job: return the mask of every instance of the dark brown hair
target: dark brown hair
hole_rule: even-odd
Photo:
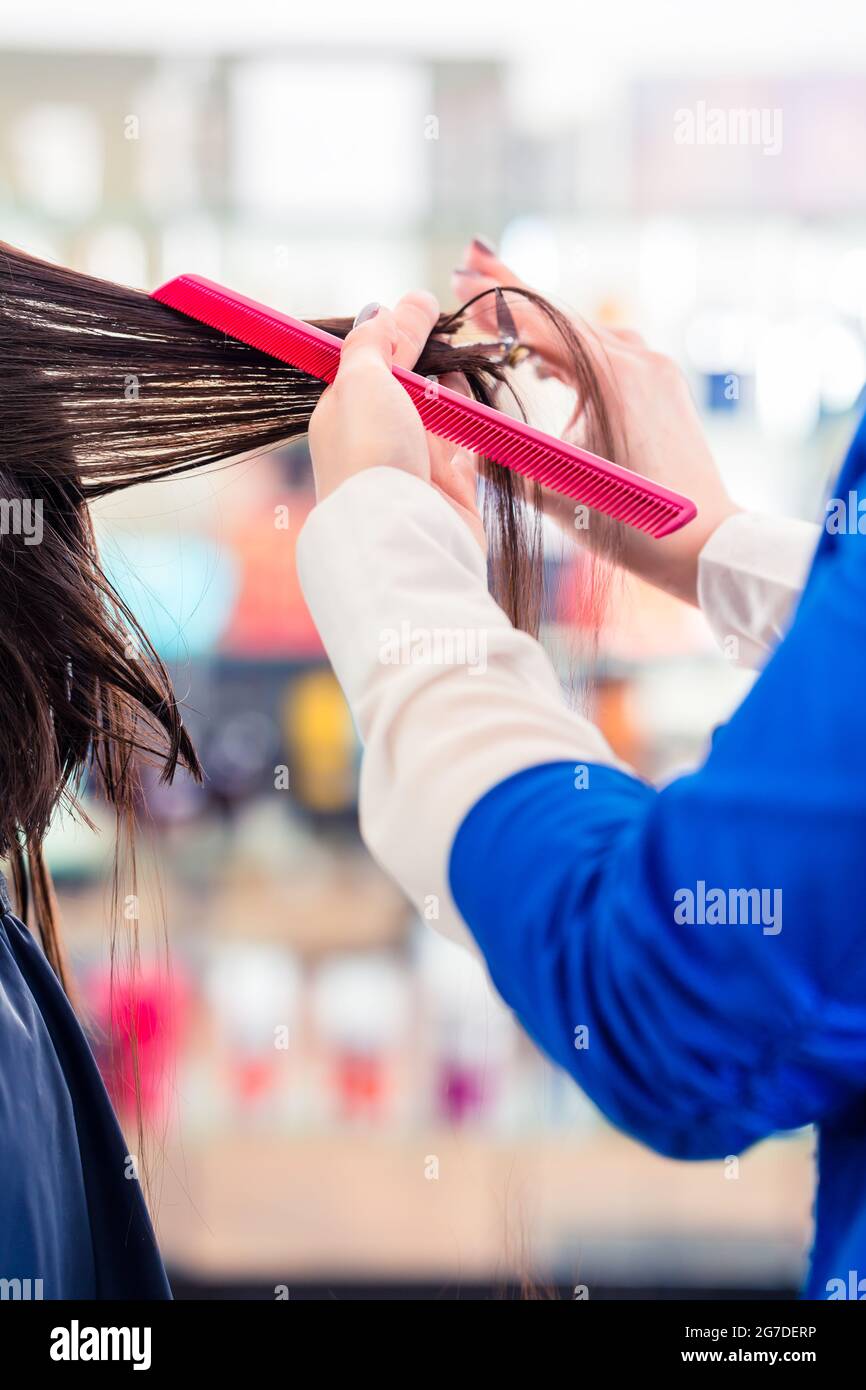
[[[67,988],[69,984],[42,844],[53,811],[63,802],[81,812],[78,796],[83,775],[96,776],[125,833],[131,832],[138,791],[137,762],[153,758],[170,781],[180,763],[200,778],[201,767],[182,720],[167,670],[101,567],[87,503],[128,486],[261,452],[304,432],[324,387],[320,382],[155,302],[147,294],[52,265],[0,244],[0,498],[5,506],[41,505],[41,544],[13,532],[0,537],[0,854],[11,858],[20,912],[38,928],[47,957]],[[483,460],[485,518],[491,547],[491,586],[514,622],[534,632],[539,622],[541,593],[540,502],[538,490],[507,470]],[[469,307],[441,317],[416,366],[426,376],[463,373],[475,398],[489,402],[511,373],[484,344],[460,343]],[[569,321],[539,296],[514,289],[533,301],[559,332],[574,370],[589,449],[614,457],[613,430],[589,353]],[[320,320],[320,325],[344,337],[352,320]]]

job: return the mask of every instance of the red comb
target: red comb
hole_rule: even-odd
[[[556,438],[397,365],[392,371],[411,397],[427,430],[492,460],[567,497],[658,538],[680,529],[697,515],[693,501],[623,467]],[[199,276],[182,274],[152,293],[155,300],[323,381],[333,382],[338,368],[343,341],[314,326],[281,313]]]

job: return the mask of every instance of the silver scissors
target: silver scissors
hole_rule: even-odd
[[[497,354],[494,360],[503,365],[513,366],[530,354],[529,350],[520,344],[517,326],[502,289],[496,286],[495,293],[495,312],[498,337],[492,341],[473,343],[463,345],[486,349]]]

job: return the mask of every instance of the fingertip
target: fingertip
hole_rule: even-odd
[[[491,239],[480,234],[476,234],[472,239],[471,246],[483,256],[494,258],[498,255],[497,247]]]
[[[438,319],[440,311],[439,301],[433,293],[425,289],[420,289],[409,292],[403,296],[402,303],[414,305],[435,320]]]
[[[483,236],[474,236],[465,246],[462,258],[462,268],[468,271],[487,276],[497,276],[501,264],[498,251],[492,241]]]
[[[362,361],[365,348],[371,348],[391,364],[398,339],[397,327],[392,310],[374,302],[363,307],[356,316],[353,327],[344,341],[341,359],[345,363]]]
[[[359,330],[364,330],[365,334],[374,332],[378,334],[394,328],[394,317],[393,310],[374,300],[360,309],[356,315],[351,329],[347,339],[357,334]]]
[[[379,313],[381,306],[378,301],[371,301],[362,307],[355,316],[353,323],[353,329],[375,317]]]

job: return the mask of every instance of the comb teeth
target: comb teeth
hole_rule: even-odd
[[[503,424],[477,419],[471,411],[462,416],[460,405],[452,402],[438,403],[413,383],[403,381],[428,431],[481,454],[562,495],[657,537],[664,535],[684,524],[682,503],[655,495],[654,488],[638,475],[627,474],[625,479],[619,479],[604,471],[600,465],[610,465],[587,454],[581,459],[571,447],[558,448],[560,442],[552,438],[539,441],[517,437],[507,416]]]
[[[181,276],[160,287],[151,297],[213,328],[221,331],[320,380],[332,383],[339,365],[341,341],[297,320],[277,321],[257,306],[196,277]]]
[[[657,538],[673,533],[694,518],[697,507],[687,498],[607,460],[548,435],[438,384],[432,392],[429,380],[396,366],[392,372],[406,389],[428,431],[486,457],[558,493]],[[329,384],[335,379],[343,343],[337,337],[250,300],[201,277],[182,275],[162,286],[151,295],[157,301]]]

